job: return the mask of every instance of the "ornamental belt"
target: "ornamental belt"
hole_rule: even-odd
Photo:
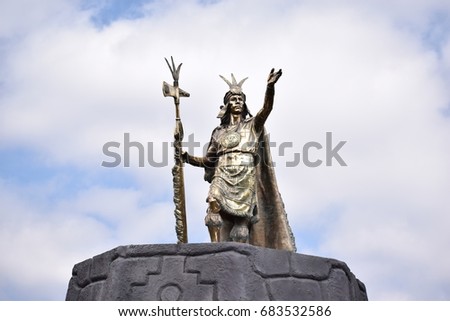
[[[227,153],[220,156],[218,162],[218,166],[254,166],[255,164],[255,159],[253,154],[249,153],[235,152],[230,152],[232,153]]]

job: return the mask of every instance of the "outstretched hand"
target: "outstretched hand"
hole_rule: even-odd
[[[282,75],[282,71],[281,69],[276,72],[274,68],[271,69],[268,79],[268,85],[269,85],[273,86],[278,80],[281,76]]]

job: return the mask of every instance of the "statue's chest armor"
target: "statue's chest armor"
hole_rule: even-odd
[[[253,121],[247,121],[236,126],[232,126],[221,130],[217,138],[219,152],[222,153],[237,151],[244,152],[256,153],[258,145],[258,136],[254,129]]]

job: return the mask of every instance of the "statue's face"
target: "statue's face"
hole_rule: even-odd
[[[244,103],[243,99],[241,95],[233,95],[229,100],[228,104],[232,114],[242,114]]]

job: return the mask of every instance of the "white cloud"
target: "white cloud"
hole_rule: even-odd
[[[132,140],[158,145],[171,139],[174,114],[172,102],[161,95],[161,83],[172,79],[163,58],[173,54],[176,62],[182,62],[181,87],[191,93],[191,97],[182,101],[181,109],[186,135],[193,133],[202,146],[208,141],[226,86],[217,76],[234,72],[237,77],[251,76],[244,86],[250,109],[255,113],[263,102],[265,79],[271,67],[282,68],[284,73],[278,84],[274,110],[266,125],[274,142],[292,142],[294,147],[283,158],[273,149],[279,186],[297,238],[299,251],[343,259],[366,285],[371,299],[448,299],[450,295],[445,289],[450,261],[441,258],[449,246],[446,193],[449,189],[449,118],[442,117],[442,110],[449,107],[449,39],[443,39],[442,57],[424,44],[422,37],[434,12],[450,9],[444,1],[400,2],[283,2],[283,6],[269,1],[247,2],[230,1],[204,6],[190,0],[170,5],[156,2],[147,6],[148,17],[136,20],[119,20],[100,30],[88,22],[88,11],[80,12],[67,5],[42,6],[28,24],[3,20],[3,32],[8,35],[20,32],[23,36],[9,43],[4,62],[7,78],[1,79],[6,89],[0,100],[0,147],[18,146],[39,151],[51,166],[72,166],[94,177],[102,177],[110,171],[122,171],[136,182],[133,188],[108,187],[95,182],[63,199],[52,199],[52,185],[40,192],[34,187],[3,183],[0,206],[4,212],[1,237],[12,242],[20,255],[8,258],[0,272],[19,283],[19,275],[28,271],[26,250],[33,244],[42,244],[32,255],[46,258],[47,265],[59,266],[58,282],[68,281],[71,265],[96,253],[90,244],[102,251],[118,245],[136,242],[170,242],[174,238],[172,224],[171,181],[169,168],[102,168],[102,145],[109,140],[123,143],[123,132],[129,132]],[[349,167],[285,167],[307,141],[315,140],[325,145],[325,132],[333,132],[333,142],[347,141],[340,153]],[[201,170],[188,167],[186,173],[190,236],[194,242],[206,241],[207,234],[203,224],[207,187]],[[23,290],[29,284],[51,282],[53,276],[40,265],[23,280],[27,284],[11,285]],[[310,156],[324,158],[323,149]],[[50,288],[48,298],[62,298],[54,293]],[[18,12],[11,5],[7,12]]]
[[[56,191],[58,184],[43,186],[18,186],[2,180],[0,187],[0,211],[2,212],[0,228],[0,250],[4,253],[0,267],[1,280],[0,285],[0,299],[10,299],[14,294],[4,292],[13,284],[16,298],[40,300],[45,299],[63,299],[73,265],[76,263],[122,244],[157,243],[173,243],[176,239],[172,232],[173,219],[170,215],[172,208],[171,203],[160,203],[146,204],[144,195],[140,191],[129,189],[118,189],[96,186],[61,199],[57,199],[50,203],[46,203]]]
[[[2,17],[0,24],[0,37],[5,38],[21,36],[28,33],[35,28],[38,29],[51,25],[64,24],[65,21],[69,21],[80,17],[79,13],[75,11],[73,5],[77,3],[73,1],[67,1],[49,0],[44,3],[46,4],[25,0],[16,0],[14,1],[2,1],[0,4],[0,9]]]

